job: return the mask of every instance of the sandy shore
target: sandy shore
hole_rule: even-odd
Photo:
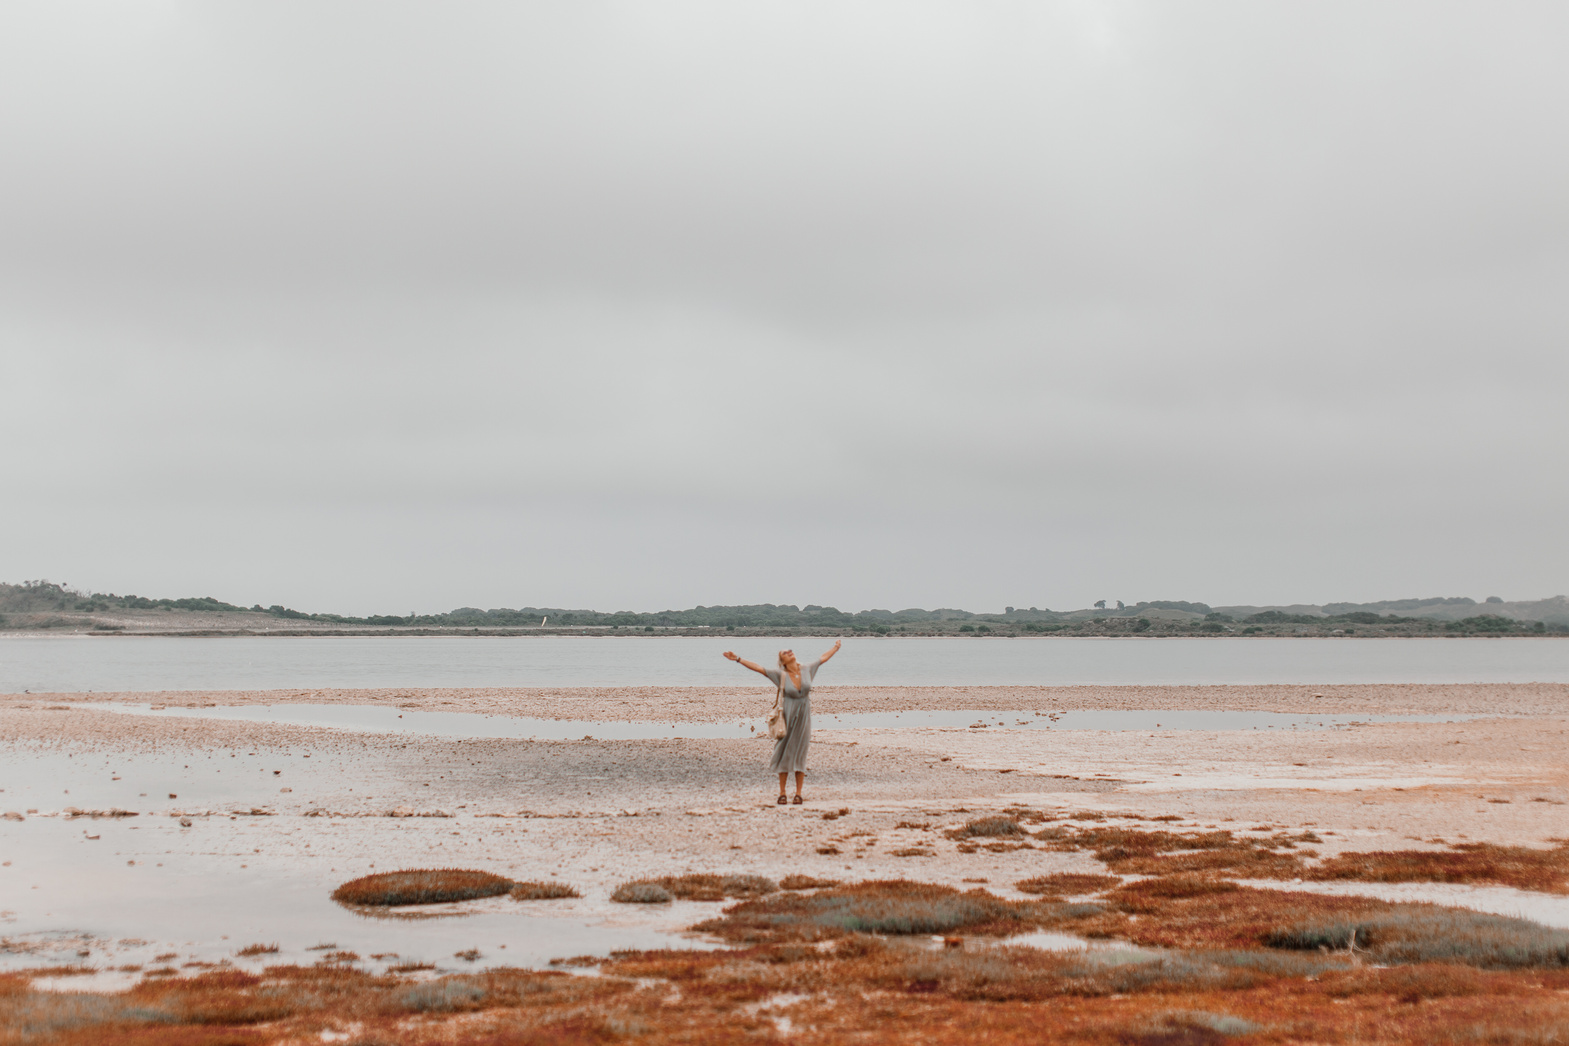
[[[1531,799],[1568,799],[1569,685],[1510,686],[822,688],[814,697],[818,711],[1200,708],[1509,716],[1456,723],[1385,723],[1342,730],[1177,732],[968,730],[964,729],[818,731],[808,792],[813,807],[905,808],[998,807],[1023,802],[1060,806],[1108,805],[1143,813],[1180,813],[1203,822],[1265,819],[1322,825],[1390,845],[1415,835],[1532,843],[1564,831],[1562,809]],[[733,829],[749,837],[756,810],[772,798],[764,741],[460,741],[201,719],[145,719],[80,708],[84,701],[120,700],[185,705],[307,702],[381,704],[405,708],[582,719],[728,720],[759,715],[768,695],[717,688],[598,688],[594,689],[310,691],[15,695],[0,700],[0,744],[13,751],[43,748],[104,754],[255,751],[286,752],[297,767],[309,756],[340,768],[330,779],[253,797],[282,813],[327,808],[369,813],[411,804],[477,812],[634,811],[682,816],[692,808],[745,810]],[[802,820],[794,810],[769,812],[746,851],[758,858],[782,816]],[[815,846],[804,854],[783,849],[777,859],[813,863]],[[814,840],[840,835],[825,824],[808,835]],[[691,841],[704,850],[716,844],[706,831]],[[628,837],[628,860],[643,851]]]
[[[10,695],[0,700],[0,808],[23,819],[0,822],[11,875],[42,867],[40,822],[70,827],[74,846],[110,822],[66,820],[66,807],[135,810],[92,846],[112,846],[114,865],[144,868],[199,855],[215,868],[333,883],[376,869],[436,865],[486,868],[519,878],[561,878],[600,898],[632,876],[710,870],[848,878],[909,877],[954,884],[984,880],[1002,893],[1023,876],[1098,868],[1090,855],[1032,849],[963,853],[941,831],[985,811],[1013,806],[1177,817],[1176,826],[1220,825],[1240,831],[1312,828],[1325,840],[1319,852],[1431,846],[1436,839],[1535,845],[1569,833],[1569,686],[1343,686],[1339,687],[824,688],[813,697],[818,710],[1197,708],[1481,715],[1469,722],[1375,724],[1335,730],[1167,732],[931,729],[823,730],[815,737],[805,806],[776,807],[763,740],[531,741],[503,739],[458,740],[192,718],[147,718],[81,707],[88,701],[150,701],[181,705],[334,702],[581,719],[721,720],[759,716],[770,695],[729,689],[423,690]]]
[[[860,687],[821,685],[813,689],[815,711],[852,713],[912,710],[965,709],[1006,711],[1027,710],[1175,709],[1394,714],[1569,715],[1569,684],[1529,683],[1525,684],[1390,684],[1368,685],[1066,686]],[[646,687],[317,689],[120,692],[0,695],[0,708],[44,702],[123,701],[189,705],[237,705],[294,703],[372,704],[431,710],[574,719],[708,721],[762,715],[773,696],[768,687]]]

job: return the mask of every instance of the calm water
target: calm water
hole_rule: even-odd
[[[783,640],[716,637],[631,636],[531,637],[262,637],[249,638],[17,637],[0,639],[0,692],[60,692],[318,688],[667,685],[754,686],[757,678],[718,656],[727,649],[767,663]],[[819,680],[826,685],[1040,685],[1119,684],[1569,682],[1569,639],[1044,639],[918,638],[852,638]],[[831,639],[796,637],[788,641],[806,660],[831,646]]]
[[[56,817],[0,824],[7,859],[0,868],[0,896],[5,898],[0,970],[82,963],[102,969],[129,963],[153,965],[156,954],[176,953],[175,962],[233,960],[236,949],[255,942],[277,943],[279,952],[237,962],[242,968],[284,963],[312,964],[327,950],[347,949],[367,958],[360,966],[379,971],[391,963],[413,960],[435,963],[442,972],[468,971],[495,965],[544,966],[553,958],[630,948],[713,947],[682,932],[682,928],[715,915],[721,905],[689,902],[637,908],[611,903],[604,888],[574,900],[517,902],[505,897],[456,905],[421,906],[415,919],[408,909],[377,918],[346,909],[329,900],[333,887],[365,867],[363,860],[349,859],[357,871],[348,873],[341,859],[281,858],[249,853],[191,853],[189,845],[167,837],[183,831],[167,818],[146,816],[130,821],[71,821]],[[456,952],[478,950],[479,958],[465,962]],[[70,991],[90,987],[79,981],[62,985]]]

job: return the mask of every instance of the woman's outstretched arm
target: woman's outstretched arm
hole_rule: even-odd
[[[742,666],[760,674],[767,676],[767,670],[755,663],[741,658],[733,652],[727,651],[722,654],[725,658],[736,662]]]
[[[832,648],[820,657],[818,664],[824,663],[836,654],[840,649],[843,641],[837,640]]]

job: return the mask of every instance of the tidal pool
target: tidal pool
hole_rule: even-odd
[[[330,901],[330,890],[352,874],[334,869],[325,860],[302,861],[233,852],[238,839],[226,839],[213,853],[166,849],[158,825],[135,823],[151,819],[97,820],[32,817],[0,829],[0,970],[68,965],[110,970],[129,965],[153,967],[229,961],[238,965],[309,964],[336,956],[374,970],[410,963],[431,963],[440,971],[469,970],[495,965],[542,967],[552,959],[586,954],[608,955],[613,949],[714,946],[682,932],[684,927],[712,916],[722,905],[691,902],[652,906],[622,906],[590,891],[585,898],[519,902],[506,897],[375,911],[353,910]],[[236,954],[250,945],[277,946],[277,950],[247,957]]]

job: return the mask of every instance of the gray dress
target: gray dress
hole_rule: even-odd
[[[811,736],[811,719],[810,694],[814,677],[823,661],[801,666],[801,684],[798,690],[790,676],[778,668],[765,670],[765,674],[778,686],[782,683],[780,702],[787,728],[786,736],[776,741],[769,767],[772,772],[781,773],[806,770],[807,755]]]

